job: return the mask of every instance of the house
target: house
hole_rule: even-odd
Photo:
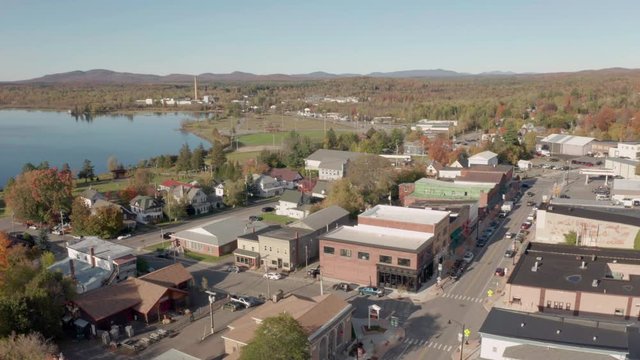
[[[469,167],[468,158],[460,158],[455,161],[448,166],[444,167],[438,171],[438,178],[445,179],[454,179],[462,174],[462,169]]]
[[[537,211],[535,238],[536,242],[551,244],[561,244],[566,242],[565,235],[571,232],[576,232],[577,245],[604,248],[635,249],[638,235],[640,231],[640,213],[626,209],[607,208],[572,205],[550,204],[542,203]]]
[[[260,221],[251,221],[237,217],[225,217],[227,218],[218,219],[200,226],[177,232],[171,236],[177,243],[179,248],[185,251],[190,251],[215,256],[220,256],[228,254],[234,251],[237,247],[237,238],[241,235],[261,230],[268,226]]]
[[[323,234],[342,225],[350,223],[348,211],[334,205],[314,213],[303,219],[289,225],[284,229],[270,227],[254,232],[241,235],[237,238],[238,245],[234,253],[237,265],[255,268],[265,265],[263,259],[267,259],[267,267],[280,268],[287,270],[293,269],[297,266],[306,265],[308,261],[318,258],[318,237]]]
[[[80,197],[88,208],[90,208],[99,200],[103,200],[105,199],[103,195],[99,192],[94,189],[90,188],[86,190],[85,190],[79,195]]]
[[[204,214],[209,212],[215,208],[221,208],[220,201],[215,197],[210,197],[200,188],[191,186],[187,187],[180,185],[172,188],[168,193],[168,195],[173,197],[177,202],[187,204],[187,206],[192,208],[195,215]]]
[[[415,141],[411,142],[404,142],[403,147],[404,151],[404,155],[417,156],[422,156],[426,155],[425,153],[424,146],[424,142],[422,141]]]
[[[591,146],[595,139],[590,137],[585,137],[561,134],[551,134],[544,138],[540,142],[540,150],[548,150],[551,155],[560,155],[583,156],[588,154],[592,151]]]
[[[284,187],[280,183],[279,181],[270,176],[266,175],[262,175],[254,174],[253,177],[252,195],[258,197],[271,197],[280,195],[284,191]]]
[[[311,360],[320,360],[336,358],[337,355],[343,352],[351,341],[352,331],[351,319],[354,311],[354,306],[334,294],[327,294],[309,298],[295,295],[291,295],[278,302],[268,302],[260,306],[228,325],[229,331],[222,335],[225,347],[225,352],[233,357],[239,353],[242,348],[251,342],[259,325],[266,319],[284,313],[291,315],[299,324],[307,336],[310,344]]]
[[[106,200],[103,195],[95,190],[91,189],[87,189],[79,195],[82,200],[86,206],[90,209],[92,215],[95,215],[98,209],[105,207],[112,207],[118,209],[123,215],[123,224],[125,228],[130,229],[135,229],[136,225],[136,216],[133,212],[119,204]]]
[[[520,170],[525,171],[532,169],[533,165],[533,164],[531,161],[527,160],[522,160],[522,159],[518,161],[517,165]]]
[[[439,175],[439,172],[444,168],[440,163],[434,160],[429,163],[429,164],[426,168],[426,174],[429,176],[436,177],[436,179]]]
[[[626,179],[640,179],[640,161],[636,160],[609,157],[605,161],[605,168],[613,170],[613,171],[616,176],[620,176]]]
[[[448,249],[449,241],[449,211],[443,211],[378,205],[359,215],[357,226],[342,226],[321,236],[320,241],[320,264],[323,270],[323,277],[354,283],[397,288],[416,293],[437,269],[436,265]]]
[[[304,197],[302,192],[295,190],[285,190],[279,200],[279,202],[276,208],[276,214],[279,215],[286,216],[297,219],[301,219],[307,216],[309,212],[309,206],[305,206],[303,199]]]
[[[456,168],[465,168],[469,167],[469,163],[468,158],[459,158],[450,164],[449,167]]]
[[[312,197],[314,198],[318,198],[323,199],[327,197],[329,193],[331,186],[331,182],[323,180],[318,180],[314,186],[312,190]]]
[[[617,147],[613,147],[609,149],[608,156],[611,157],[624,158],[634,160],[640,160],[640,142],[629,142],[627,143],[618,143]]]
[[[468,158],[468,163],[470,166],[475,165],[488,165],[493,166],[498,164],[498,155],[491,151],[483,151]]]
[[[319,180],[336,180],[344,177],[347,164],[352,161],[365,154],[362,153],[324,149],[320,149],[309,155],[305,160],[305,170],[310,171],[318,171],[319,176]]]
[[[637,319],[640,315],[640,250],[595,248],[587,246],[578,246],[547,244],[532,242],[521,255],[506,283],[504,294],[507,306],[513,310],[535,313],[546,313],[567,316],[579,316],[607,318],[622,320]]]
[[[145,224],[158,221],[163,217],[162,205],[157,199],[147,196],[138,195],[130,201],[130,206],[131,210],[136,216],[136,221]]]
[[[76,284],[76,292],[80,294],[92,290],[136,276],[136,260],[135,249],[94,237],[88,237],[79,241],[67,244],[67,257],[51,265],[49,269],[53,271],[58,271],[74,279]]]
[[[178,181],[171,179],[169,179],[164,181],[159,185],[158,186],[158,191],[164,191],[168,192],[172,190],[173,188],[181,186],[186,188],[190,188],[194,186],[190,184]]]
[[[221,183],[215,186],[215,196],[219,198],[219,199],[223,199],[224,197],[224,187],[225,187],[224,183]]]
[[[497,308],[493,307],[479,330],[481,341],[480,358],[490,360],[517,359],[538,359],[557,360],[580,359],[615,359],[622,360],[639,358],[640,349],[638,345],[640,340],[639,330],[637,326],[618,322],[604,321],[600,319],[587,319],[576,321],[569,316],[563,316],[543,314],[533,314]]]
[[[297,188],[300,181],[304,178],[296,171],[285,168],[273,168],[266,174],[279,181],[283,188],[292,190]]]
[[[193,281],[193,277],[181,264],[178,263],[148,274],[139,278],[130,278],[118,284],[104,287],[81,294],[73,300],[73,313],[92,324],[97,329],[110,330],[113,324],[126,325],[139,317],[148,323],[158,319],[168,312],[183,309],[188,306],[189,301],[188,297],[189,293],[186,289]]]

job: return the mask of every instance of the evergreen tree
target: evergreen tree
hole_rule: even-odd
[[[176,172],[184,171],[187,172],[191,169],[191,151],[189,145],[185,143],[181,148],[175,165],[176,165]]]
[[[219,141],[215,141],[213,146],[209,154],[210,165],[215,171],[221,167],[227,161],[226,156],[223,145]]]
[[[191,168],[194,170],[198,171],[202,171],[204,168],[204,163],[206,152],[202,144],[202,143],[197,147],[195,148],[191,156]]]

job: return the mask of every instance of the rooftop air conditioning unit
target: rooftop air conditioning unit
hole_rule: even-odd
[[[598,287],[599,283],[599,280],[598,279],[594,279],[592,282],[592,287]]]

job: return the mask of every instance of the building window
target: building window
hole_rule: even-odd
[[[363,252],[358,252],[358,259],[365,260],[369,261],[370,257],[369,253]]]
[[[553,307],[554,309],[558,309],[558,302],[553,301],[555,302],[553,302]]]
[[[614,315],[619,316],[624,316],[624,309],[618,308],[616,308],[614,314]]]
[[[326,254],[334,254],[335,252],[335,248],[327,246],[324,246],[323,251]]]
[[[391,264],[392,262],[392,256],[380,255],[379,260],[380,263]]]
[[[566,303],[566,310],[571,310],[571,304],[570,303]]]
[[[272,251],[272,247],[269,247],[269,251],[271,252]]]
[[[243,249],[245,249],[245,245],[243,243],[242,248]]]
[[[346,257],[351,257],[351,250],[349,249],[340,249],[340,255]]]
[[[402,258],[398,258],[397,263],[398,261],[398,265],[403,266],[410,266],[410,259]]]
[[[551,301],[547,301],[546,307],[549,308],[551,308]]]
[[[265,244],[264,250],[266,251],[267,250],[267,246]]]

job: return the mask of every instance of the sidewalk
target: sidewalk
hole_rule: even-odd
[[[352,318],[352,324],[357,341],[363,343],[364,356],[359,358],[365,360],[369,359],[380,358],[390,349],[399,344],[404,337],[405,333],[404,329],[400,327],[396,328],[392,327],[388,319],[371,320],[371,324],[372,328],[379,327],[387,330],[382,333],[373,331],[367,333],[365,332],[368,325],[368,319]],[[347,354],[343,354],[342,359],[351,359]]]

